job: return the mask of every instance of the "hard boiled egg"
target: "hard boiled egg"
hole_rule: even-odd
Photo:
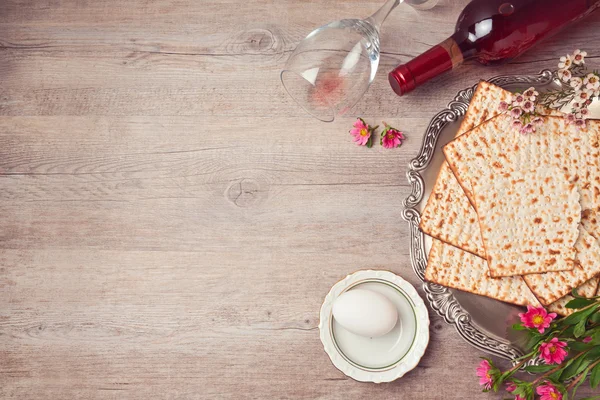
[[[332,311],[335,320],[343,327],[354,334],[367,337],[377,337],[382,336],[390,332],[396,324],[398,319],[398,313],[394,304],[384,295],[376,292],[357,288],[347,291],[340,295],[334,303]]]

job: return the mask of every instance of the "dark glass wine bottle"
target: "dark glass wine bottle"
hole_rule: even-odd
[[[468,4],[459,17],[454,34],[448,39],[407,63],[399,66],[389,74],[390,85],[398,95],[402,95],[429,80],[460,65],[464,60],[473,59],[484,65],[491,65],[506,62],[516,57],[541,40],[554,34],[568,25],[585,17],[600,6],[600,0],[474,0]]]

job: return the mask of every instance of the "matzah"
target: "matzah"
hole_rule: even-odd
[[[522,277],[492,278],[488,276],[486,263],[484,259],[452,246],[445,244],[433,238],[432,247],[428,259],[425,275],[427,281],[460,290],[488,297],[512,304],[523,306],[529,305],[540,306],[539,302],[525,283]]]
[[[535,133],[523,135],[516,132],[512,125],[513,119],[507,115],[499,115],[468,132],[444,146],[443,151],[450,166],[465,192],[471,188],[474,181],[495,179],[496,175],[518,169],[531,169],[553,165],[561,169],[567,174],[569,181],[575,183],[580,192],[582,210],[597,209],[600,205],[600,145],[598,139],[600,132],[600,121],[589,120],[587,129],[580,130],[573,125],[569,125],[564,118],[552,117],[543,117],[544,123],[537,127]]]
[[[568,303],[575,298],[569,294],[561,299],[547,306],[547,311],[554,312],[562,316],[567,316],[571,314],[576,310],[565,307]],[[598,287],[598,279],[594,278],[584,284],[578,288],[578,294],[582,296],[590,298],[594,296]]]
[[[580,235],[575,245],[577,253],[576,260],[576,267],[571,271],[552,272],[541,274],[534,274],[524,275],[523,278],[531,290],[543,305],[548,305],[567,295],[575,288],[580,286],[589,280],[600,274],[600,247],[596,239],[588,233],[580,226]]]
[[[479,226],[477,222],[478,217],[469,200],[447,163],[444,161],[442,165],[432,192],[421,214],[420,229],[430,236],[485,258]],[[509,101],[512,93],[490,83],[482,81],[478,85],[456,136],[457,137],[499,114],[498,105],[501,101]],[[559,111],[547,109],[538,105],[537,112],[544,115],[562,115]]]
[[[444,160],[442,165],[433,190],[421,215],[420,228],[423,232],[435,238],[481,256],[486,256],[482,251],[480,231],[477,222],[477,216],[450,168]],[[495,85],[482,81],[478,85],[456,136],[457,137],[479,125],[483,122],[499,114],[497,105],[502,101],[510,101],[511,93]],[[455,223],[457,219],[465,220],[465,216],[468,223]]]
[[[493,180],[476,180],[473,185],[476,207],[490,273],[491,277],[497,277],[570,270],[574,268],[575,250],[574,245],[579,235],[578,228],[581,216],[581,208],[579,202],[579,193],[574,184],[570,183],[567,176],[557,167],[545,167],[532,170],[512,171],[501,174],[496,174]]]

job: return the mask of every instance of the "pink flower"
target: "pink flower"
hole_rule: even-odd
[[[523,325],[528,328],[533,328],[538,329],[539,333],[544,333],[545,329],[549,327],[551,322],[556,318],[557,314],[555,313],[549,313],[542,307],[537,307],[527,306],[527,313],[520,313],[519,316]]]
[[[523,127],[523,123],[519,120],[517,119],[513,121],[512,125],[515,129],[519,130]]]
[[[506,391],[510,393],[511,393],[516,390],[517,387],[515,383],[513,382],[508,382],[506,387]]]
[[[527,400],[519,395],[516,395],[515,400]]]
[[[535,107],[535,105],[533,101],[528,100],[524,102],[522,106],[522,110],[526,113],[530,113],[534,111]]]
[[[354,141],[357,145],[362,146],[366,145],[372,134],[373,129],[360,118],[358,118],[353,125],[354,129],[350,130],[350,134],[354,137]]]
[[[575,95],[575,99],[576,99],[582,103],[584,103],[588,101],[593,95],[593,90],[588,89],[584,89],[580,91]]]
[[[571,55],[567,55],[560,58],[560,61],[558,65],[558,68],[562,70],[564,69],[567,70],[571,67],[572,63],[572,57]]]
[[[586,120],[582,119],[575,119],[575,123],[574,121],[575,126],[581,130],[581,129],[585,129],[587,125],[586,122]]]
[[[569,82],[572,77],[572,74],[570,70],[566,69],[559,69],[558,72],[558,76],[561,80],[565,82]]]
[[[535,127],[532,123],[528,123],[521,127],[520,132],[522,134],[528,134],[533,133],[536,131]]]
[[[567,114],[565,118],[566,118],[567,122],[568,125],[573,124],[575,123],[576,119],[577,119],[575,114],[571,113],[569,114]]]
[[[535,89],[534,87],[530,87],[530,88],[526,90],[523,94],[523,96],[527,99],[534,102],[539,94]]]
[[[590,115],[590,113],[589,109],[585,108],[582,108],[576,115],[577,118],[580,119],[588,119]]]
[[[568,352],[564,349],[567,345],[567,343],[558,340],[558,338],[553,338],[548,342],[540,344],[540,356],[544,361],[547,365],[554,364],[561,364],[567,356]]]
[[[537,387],[536,390],[537,394],[541,396],[539,400],[562,400],[563,397],[561,392],[555,387],[551,383],[546,382],[546,384]]]
[[[515,106],[520,106],[526,99],[524,95],[522,94],[518,94],[518,93],[512,96],[512,104]]]
[[[381,135],[381,139],[380,142],[384,147],[389,149],[399,147],[401,146],[402,142],[405,138],[402,132],[395,129],[388,125],[384,123],[385,124],[385,128]]]
[[[532,121],[533,124],[537,126],[542,125],[544,123],[544,119],[540,117],[535,117]]]
[[[510,113],[512,114],[511,115],[514,119],[518,118],[522,115],[523,111],[521,108],[517,107],[513,108]]]
[[[588,343],[592,341],[592,337],[590,336],[587,337],[582,340],[582,342],[587,344]]]
[[[570,83],[570,86],[576,90],[580,90],[583,85],[583,81],[582,78],[578,77],[572,77],[569,83]]]
[[[508,110],[509,106],[510,105],[506,102],[505,101],[501,101],[499,104],[498,110],[501,112],[504,112]]]
[[[584,78],[583,83],[587,89],[595,90],[599,88],[600,88],[600,80],[598,76],[594,73],[590,73]]]
[[[585,62],[585,57],[587,56],[587,52],[576,49],[572,57],[572,60],[573,64],[578,65],[584,64]]]
[[[491,371],[492,367],[487,360],[482,360],[476,371],[477,375],[480,379],[479,384],[484,387],[485,390],[490,390],[493,383],[493,379],[491,375]]]

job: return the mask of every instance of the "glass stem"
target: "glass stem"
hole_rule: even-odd
[[[393,9],[394,9],[401,3],[405,0],[388,0],[382,7],[367,19],[368,23],[369,22],[379,31],[383,23]]]

